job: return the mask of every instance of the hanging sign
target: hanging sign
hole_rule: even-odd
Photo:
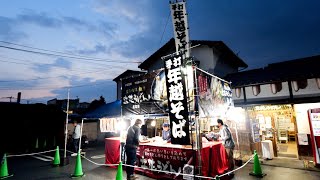
[[[216,77],[201,73],[198,70],[199,74],[197,77],[198,82],[199,100],[198,106],[199,108],[199,116],[202,117],[214,117],[223,118],[226,114],[230,108],[234,106],[232,98],[232,92],[231,88],[230,83],[220,80]]]
[[[181,54],[164,59],[164,63],[166,79],[167,94],[168,100],[169,112],[171,132],[172,133],[171,142],[173,144],[190,145],[189,128],[188,111],[186,91],[185,83],[185,79],[183,75],[181,70],[181,66],[183,62],[183,58]]]
[[[176,50],[177,52],[181,51],[185,51],[185,57],[190,57],[189,38],[188,25],[186,9],[186,3],[184,2],[180,2],[176,3],[170,4],[170,8],[171,12],[173,27],[174,31],[175,43]]]

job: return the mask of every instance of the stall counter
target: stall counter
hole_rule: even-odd
[[[191,146],[175,145],[168,143],[147,142],[145,143],[140,143],[137,152],[137,166],[145,168],[149,168],[148,169],[136,168],[135,171],[142,174],[146,175],[152,178],[175,179],[182,179],[182,176],[179,176],[179,173],[183,173],[183,168],[186,164],[199,166],[198,165],[197,151],[193,150]],[[227,159],[224,147],[222,146],[221,142],[212,141],[214,142],[203,143],[203,146],[201,150],[201,171],[203,176],[209,176],[214,177],[218,174],[222,174],[223,172],[227,170]],[[116,164],[119,162],[120,146],[120,138],[106,138],[105,143],[105,152],[106,164]],[[171,174],[161,173],[149,170],[150,169],[153,169],[165,171],[176,172],[176,174]],[[118,143],[114,142],[117,141]]]

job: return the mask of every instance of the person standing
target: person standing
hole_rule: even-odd
[[[233,152],[235,145],[231,132],[228,126],[226,124],[225,125],[221,119],[218,119],[217,121],[219,129],[220,129],[219,134],[222,141],[222,143],[225,148],[228,160],[228,170],[231,171],[234,169],[234,165]],[[231,175],[233,175],[232,173]]]
[[[73,145],[74,149],[72,150],[76,153],[71,154],[71,156],[76,156],[78,151],[79,151],[79,142],[81,134],[81,127],[76,120],[73,122],[74,128],[74,130],[72,135]]]
[[[137,150],[137,148],[139,144],[139,137],[141,133],[141,131],[140,129],[142,125],[142,120],[138,119],[137,119],[134,124],[134,125],[129,127],[128,129],[126,141],[125,150],[127,158],[127,164],[133,166],[134,166],[137,158],[136,156]],[[130,180],[137,179],[136,175],[135,177],[134,174],[134,167],[126,167],[127,175],[127,179]]]

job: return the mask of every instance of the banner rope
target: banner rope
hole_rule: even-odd
[[[201,178],[213,179],[217,179],[215,177],[199,176],[200,175],[185,174],[178,172],[162,171],[164,170],[151,169],[143,167],[133,166],[135,165],[121,164],[124,166],[131,167],[139,169],[148,170],[156,172],[160,172],[168,174],[173,174],[177,176],[181,175],[185,176]],[[247,162],[246,162],[241,166],[231,171],[225,173],[221,175],[218,175],[218,177],[222,177],[230,174],[241,169],[247,165],[254,157],[254,155],[253,154]],[[117,166],[120,164],[103,164],[97,163],[93,161],[82,155],[80,156],[82,157],[93,164],[94,164],[98,166]],[[67,151],[71,153],[76,153],[68,150],[67,150]]]
[[[56,149],[52,150],[50,150],[46,151],[33,153],[26,154],[22,154],[10,155],[5,156],[7,157],[17,157],[26,156],[30,156],[34,155],[47,153],[50,152],[56,151]]]

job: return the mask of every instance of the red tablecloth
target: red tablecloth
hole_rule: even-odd
[[[137,153],[137,165],[144,168],[161,170],[165,171],[178,172],[182,173],[184,165],[189,163],[190,165],[194,165],[193,158],[195,154],[196,160],[196,169],[198,165],[197,152],[189,148],[184,148],[181,146],[168,144],[162,145],[157,145],[150,143],[146,143],[144,144],[140,144]],[[222,174],[227,168],[227,158],[225,150],[221,143],[222,142],[210,142],[208,143],[203,143],[203,147],[201,150],[201,170],[203,176],[209,176],[214,177],[218,174]],[[120,145],[119,138],[105,138],[105,164],[115,164],[119,163],[120,149]],[[181,179],[182,177],[175,174],[171,174],[161,173],[153,171],[136,168],[135,171],[142,173],[150,177],[159,179]]]
[[[211,177],[214,177],[219,174],[224,174],[222,173],[226,170],[228,170],[228,162],[226,153],[225,149],[221,143],[217,144],[215,144],[211,149],[210,174]]]
[[[105,138],[105,163],[108,164],[118,164],[120,159],[120,139],[115,137],[116,138]]]

